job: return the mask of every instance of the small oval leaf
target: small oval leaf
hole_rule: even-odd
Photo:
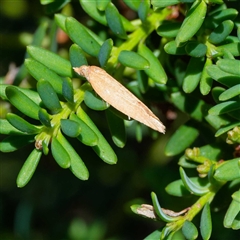
[[[123,25],[122,20],[118,11],[118,10],[113,3],[110,2],[107,6],[106,10],[105,8],[106,19],[109,27],[113,32],[115,34],[119,37],[123,39],[126,39],[127,37],[127,35]]]
[[[72,138],[79,136],[80,132],[81,132],[81,128],[79,124],[78,123],[78,122],[72,120],[66,119],[61,119],[61,128],[64,134],[65,134],[70,137],[74,137]]]
[[[92,56],[97,57],[99,53],[100,49],[100,44],[92,37],[81,23],[80,23],[75,19],[71,17],[68,17],[66,20],[66,29],[68,34],[72,40],[74,42],[78,45],[87,53]]]
[[[36,134],[41,131],[41,127],[38,127],[31,124],[22,118],[17,115],[12,113],[8,113],[6,118],[10,123],[11,124],[16,128],[24,133],[29,135]]]
[[[240,178],[240,168],[238,164],[240,160],[240,158],[236,158],[234,159],[225,161],[217,167],[215,171],[214,178],[218,180],[219,181],[231,181],[235,179]]]
[[[189,56],[197,58],[205,56],[207,51],[207,46],[205,44],[197,42],[192,42],[194,41],[187,43],[185,47],[185,49],[187,53]]]
[[[143,57],[139,54],[135,52],[131,51],[124,50],[122,51],[121,51],[118,57],[119,62],[125,66],[140,70],[148,69],[149,67],[149,62]]]
[[[53,87],[58,94],[62,94],[62,78],[54,72],[39,62],[32,59],[26,59],[25,62],[25,64],[30,74],[38,81],[42,79],[43,79],[51,83]]]
[[[168,156],[174,156],[182,152],[192,144],[199,134],[199,131],[195,128],[189,125],[183,125],[179,127],[171,137],[166,146],[165,150],[165,154]]]
[[[78,67],[84,65],[88,65],[87,60],[82,49],[76,44],[72,44],[70,48],[69,53],[70,60],[72,67]]]
[[[219,44],[225,40],[226,38],[231,32],[234,26],[234,23],[230,20],[226,20],[224,21],[218,25],[210,35],[208,39],[208,41],[212,43],[213,44]]]
[[[29,97],[19,90],[18,89],[17,87],[12,86],[8,86],[6,89],[6,95],[13,106],[17,107],[16,108],[27,116],[28,116],[34,119],[38,119],[38,112],[40,108],[36,103],[32,101]]]
[[[140,44],[138,49],[138,53],[144,57],[148,61],[150,65],[149,69],[146,69],[144,70],[149,77],[154,81],[157,83],[165,84],[166,83],[168,78],[167,77],[166,73],[157,57],[156,57],[150,49],[143,44]]]
[[[107,39],[102,45],[99,52],[98,59],[101,66],[102,67],[104,67],[106,64],[110,56],[112,50],[113,44],[113,43],[112,39]],[[80,66],[82,65],[77,65]]]
[[[37,84],[37,90],[45,106],[55,114],[59,112],[62,108],[61,104],[60,103],[57,95],[53,87],[49,82],[44,80],[39,80]]]
[[[69,78],[65,78],[63,79],[62,94],[63,96],[68,102],[73,103],[74,101],[74,92],[72,80]]]
[[[186,220],[183,225],[182,230],[183,235],[184,235],[187,240],[192,240],[197,239],[198,235],[198,231],[195,225],[191,222],[187,220]]]
[[[76,114],[72,113],[70,116],[70,119],[79,123],[81,130],[80,134],[77,138],[84,144],[88,146],[93,146],[97,145],[98,141],[98,137],[97,136],[92,129],[87,126]]]
[[[117,157],[115,153],[109,144],[101,133],[96,126],[92,121],[88,115],[84,112],[82,108],[79,107],[77,112],[77,116],[89,126],[94,132],[97,135],[98,139],[98,144],[95,146],[93,146],[94,151],[95,151],[100,158],[105,162],[109,164],[116,164],[117,160]]]
[[[35,46],[28,46],[27,49],[28,54],[34,59],[36,60],[50,69],[61,76],[70,77],[72,77],[72,68],[71,63],[67,60],[52,52],[42,48]]]
[[[175,40],[178,47],[181,43],[183,43],[191,39],[197,32],[200,28],[205,18],[205,17],[207,10],[207,4],[204,2],[206,1],[195,1],[187,13],[187,14],[183,22],[177,35]]]
[[[157,34],[161,36],[161,37],[172,38],[176,37],[179,30],[181,26],[181,23],[179,22],[173,22],[167,21],[163,21],[161,25],[157,28]],[[174,41],[173,41],[173,42],[177,43]]]
[[[51,151],[54,159],[55,159],[59,166],[65,169],[70,167],[70,157],[68,153],[65,149],[63,145],[60,143],[56,137],[54,137],[52,138],[51,147]]]
[[[34,149],[28,157],[22,167],[17,177],[16,183],[17,181],[17,186],[20,188],[24,187],[30,180],[32,177],[36,169],[41,157],[42,153],[42,152],[36,149]]]
[[[183,81],[183,91],[186,93],[190,93],[194,91],[198,85],[199,82],[201,77],[204,65],[204,58],[199,58],[191,57],[191,58],[187,67],[186,74],[185,72],[185,77]]]
[[[44,125],[48,127],[51,127],[51,119],[48,113],[45,109],[41,108],[38,113],[38,115],[40,122]]]
[[[24,146],[29,144],[30,143],[34,142],[34,136],[30,135],[27,135],[23,136],[9,136],[3,139],[0,143],[0,151],[3,152],[12,152],[17,150]],[[1,126],[2,128],[2,125]]]
[[[70,169],[75,176],[81,180],[87,180],[89,177],[89,173],[84,163],[80,157],[77,153],[72,146],[61,133],[60,131],[58,134],[58,140],[59,142],[63,147],[66,151],[70,157]]]
[[[204,240],[209,240],[211,236],[212,230],[212,224],[210,208],[209,203],[206,203],[203,209],[201,216],[200,225],[200,229],[201,235],[203,239]]]

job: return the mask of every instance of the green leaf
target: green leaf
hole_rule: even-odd
[[[180,3],[180,0],[167,0],[169,1],[163,0],[152,0],[151,2],[154,8],[162,8],[173,5]]]
[[[53,87],[48,81],[44,80],[39,80],[37,84],[37,89],[40,96],[45,106],[55,114],[59,112],[62,108],[61,104],[60,103],[57,95]]]
[[[240,190],[237,191],[232,194],[232,198],[237,202],[240,203]],[[239,163],[240,163],[240,162],[239,161]],[[239,165],[240,167],[240,164]]]
[[[28,46],[27,49],[27,51],[32,58],[49,68],[49,69],[53,71],[61,76],[70,77],[72,77],[72,68],[71,63],[67,60],[54,53],[42,48],[34,46]]]
[[[12,152],[17,150],[24,146],[29,144],[30,143],[34,142],[34,136],[30,135],[25,135],[27,136],[9,136],[3,139],[0,143],[0,151],[3,152]],[[2,125],[1,126],[2,128]]]
[[[39,119],[42,124],[48,127],[51,127],[51,119],[48,113],[45,109],[41,108],[40,107],[38,114]]]
[[[107,103],[101,98],[97,95],[96,94],[94,91],[87,91],[89,90],[85,91],[84,97],[84,101],[86,105],[90,108],[94,110],[99,110],[97,111],[106,110],[109,106],[109,104]]]
[[[141,1],[141,2],[138,9],[138,15],[142,22],[145,22],[147,19],[150,9],[150,0],[145,0]]]
[[[45,8],[46,13],[48,14],[52,14],[58,11],[64,7],[64,6],[70,2],[70,0],[58,0],[56,1],[55,1],[51,3],[48,4]]]
[[[237,34],[239,41],[240,39],[240,26],[238,26],[237,30]]]
[[[55,159],[59,166],[65,169],[70,167],[70,161],[71,161],[70,157],[68,153],[62,144],[58,141],[58,137],[54,137],[52,138],[51,147],[51,151],[54,159]]]
[[[58,134],[58,140],[59,142],[66,151],[70,157],[70,169],[75,176],[81,180],[87,180],[89,177],[89,173],[84,163],[80,157],[71,145],[61,133],[60,131]]]
[[[26,59],[25,62],[25,64],[30,74],[38,81],[41,79],[43,79],[51,83],[51,84],[55,90],[58,94],[62,94],[62,82],[63,82],[61,77],[39,62],[32,59]]]
[[[183,90],[185,93],[189,93],[193,92],[196,88],[200,80],[202,73],[204,65],[204,58],[199,58],[191,57],[191,58],[187,67],[186,74],[185,72],[185,77],[183,81]]]
[[[68,102],[73,103],[74,103],[74,92],[72,80],[69,78],[65,78],[63,79],[62,94],[63,96]]]
[[[209,109],[209,114],[216,115],[225,114],[223,113],[228,113],[235,110],[240,109],[240,101],[229,101],[222,103],[218,104],[213,107]]]
[[[143,57],[139,54],[135,52],[131,51],[124,50],[122,51],[121,51],[118,57],[118,61],[125,66],[130,67],[136,69],[142,70],[150,68],[149,67],[149,62]]]
[[[176,221],[179,217],[173,217],[168,215],[164,213],[161,207],[157,198],[157,195],[153,192],[151,192],[151,196],[154,208],[154,210],[158,217],[164,221],[165,222],[172,222]]]
[[[41,99],[38,93],[37,92],[26,88],[16,87],[18,90],[24,94],[29,98],[35,103],[38,105],[41,103]],[[10,86],[9,84],[0,84],[0,97],[4,100],[8,100],[7,96],[6,95],[6,88]],[[12,85],[11,87],[13,87]]]
[[[219,165],[217,167],[215,171],[214,178],[219,181],[231,181],[235,179],[240,178],[240,169],[239,164],[240,158],[236,158],[234,159],[225,161]]]
[[[179,22],[163,21],[161,25],[158,27],[156,31],[159,36],[169,38],[174,38],[176,37],[181,25],[181,23]],[[174,41],[172,41],[172,42],[175,43],[175,47],[176,46],[176,42]]]
[[[79,135],[81,132],[81,128],[79,123],[75,121],[67,119],[61,119],[61,128],[64,134],[70,137],[74,137],[72,138],[79,136]]]
[[[180,168],[180,175],[182,180],[185,187],[190,193],[198,196],[202,196],[209,192],[209,191],[208,187],[201,187],[198,185],[197,185],[193,182],[191,180],[186,174],[183,168],[181,166]]]
[[[209,75],[211,77],[218,82],[228,87],[230,87],[234,86],[240,82],[240,76],[235,75],[230,73],[226,73],[226,72],[221,70],[218,66],[214,65],[211,65],[206,67],[207,72]]]
[[[223,71],[240,76],[240,60],[232,59],[221,59],[216,62],[218,63],[216,63],[219,68]]]
[[[29,135],[36,134],[41,131],[41,127],[38,127],[33,125],[29,123],[25,120],[17,115],[12,113],[8,113],[6,118],[10,123],[11,124],[16,128],[24,133]]]
[[[25,134],[21,131],[20,131],[14,127],[5,119],[0,119],[0,134],[11,135],[22,135]]]
[[[6,89],[6,95],[9,100],[13,106],[14,106],[23,113],[27,116],[28,116],[34,119],[38,119],[38,112],[40,108],[36,103],[31,100],[28,96],[23,93],[16,87],[12,86],[8,86]]]
[[[28,157],[22,167],[17,177],[17,186],[20,188],[24,187],[30,180],[32,177],[36,169],[41,157],[42,153],[42,152],[36,149],[34,149]]]
[[[200,90],[201,94],[206,95],[211,91],[213,79],[210,77],[207,71],[207,66],[213,65],[212,64],[212,60],[210,58],[206,58],[206,61],[204,66],[203,69],[200,80]]]
[[[109,144],[101,133],[96,126],[89,117],[83,110],[83,109],[79,107],[77,112],[77,116],[89,126],[94,132],[97,135],[98,139],[98,144],[95,146],[93,146],[93,149],[101,159],[105,162],[109,164],[116,164],[117,160],[117,157],[115,153]]]
[[[182,232],[186,239],[189,240],[197,239],[198,235],[198,231],[195,225],[191,222],[187,220],[186,220],[183,225],[182,230]]]
[[[70,116],[70,120],[77,121],[80,126],[81,130],[80,134],[77,138],[84,144],[88,146],[93,146],[97,145],[98,141],[98,138],[94,131],[77,116],[76,114],[72,113]]]
[[[113,45],[113,40],[111,39],[107,39],[102,45],[99,52],[98,59],[101,66],[101,67],[105,67],[106,64],[111,54],[112,49]]]
[[[62,14],[55,14],[54,17],[54,19],[58,26],[65,32],[66,32],[65,22],[67,17],[68,16],[66,16]]]
[[[42,5],[46,5],[55,1],[56,0],[40,0],[40,2]]]
[[[180,179],[175,181],[174,181],[167,185],[165,189],[167,193],[173,196],[179,197],[188,196],[191,194],[189,192],[183,183],[184,182]],[[205,179],[197,177],[192,177],[194,178],[190,178],[190,179],[194,184],[195,185],[199,188],[203,188],[203,185],[205,188],[210,186],[208,179],[205,178]]]
[[[200,229],[201,235],[203,239],[203,240],[207,240],[210,239],[212,231],[212,224],[210,208],[209,203],[206,203],[203,209],[201,216],[200,225]]]
[[[122,148],[125,146],[126,140],[126,133],[125,129],[124,120],[115,115],[110,109],[109,109],[106,110],[106,115],[108,123],[108,127],[109,126],[113,141],[118,147]]]
[[[126,5],[131,9],[134,11],[137,11],[140,5],[140,1],[128,0],[123,0]]]
[[[171,137],[166,146],[165,150],[165,154],[168,156],[174,156],[182,152],[192,144],[198,136],[199,135],[199,131],[194,127],[189,124],[187,124],[179,127]]]
[[[220,94],[219,99],[221,101],[225,101],[240,95],[240,84],[237,85],[233,86],[235,87],[232,87]]]
[[[207,10],[207,4],[204,2],[206,1],[195,1],[192,6],[187,13],[187,14],[183,22],[177,35],[175,40],[178,47],[181,43],[182,43],[186,42],[192,38],[197,32],[200,28],[204,20]]]
[[[98,10],[103,11],[105,10],[110,1],[111,0],[97,0],[97,6]]]
[[[208,39],[208,41],[212,43],[213,44],[219,44],[225,40],[226,38],[231,32],[233,30],[234,24],[231,20],[226,20],[224,21],[218,25],[210,35]]]
[[[161,236],[161,230],[159,229],[153,232],[145,238],[143,239],[146,240],[159,240]]]
[[[148,89],[148,77],[144,71],[138,70],[137,73],[137,81],[139,89],[141,93],[146,93],[146,92]]]
[[[219,98],[219,97],[225,90],[225,88],[221,87],[217,87],[219,86],[215,87],[212,89],[212,96],[213,98],[216,103],[220,103]]]
[[[215,28],[224,21],[227,20],[234,20],[238,14],[238,13],[237,9],[231,8],[226,8],[226,6],[225,4],[221,4],[222,9],[220,8],[216,10],[218,11],[213,11],[213,13],[205,19],[205,26],[206,24],[207,28],[211,28],[211,29]],[[225,6],[225,10],[224,8]]]
[[[226,50],[230,52],[232,55],[238,57],[236,56],[240,56],[240,42],[233,42],[235,43],[231,43],[219,46],[218,48],[217,46],[217,51],[222,52],[224,53]]]
[[[225,115],[217,116],[210,114],[208,112],[209,107],[207,108],[203,108],[203,112],[206,112],[205,119],[213,128],[218,129],[222,126],[224,126],[230,124],[232,121],[233,120],[229,117]]]
[[[99,53],[100,49],[100,45],[89,33],[81,23],[80,23],[75,19],[71,17],[68,17],[65,23],[67,32],[72,41],[78,45],[87,53],[92,56],[97,57]]]
[[[110,2],[107,7],[105,11],[107,22],[109,27],[113,32],[114,34],[123,39],[126,39],[127,37],[127,35],[122,22],[121,19],[120,15],[117,8],[116,8],[114,4]]]
[[[88,65],[88,63],[83,51],[77,44],[72,44],[70,48],[69,53],[70,60],[72,67],[78,67],[84,65]]]
[[[186,52],[189,56],[193,57],[198,58],[205,56],[207,51],[207,46],[205,44],[193,41],[189,42],[188,42],[185,47]]]
[[[227,8],[225,9],[220,9],[212,14],[208,17],[207,17],[205,21],[208,28],[215,28],[224,21],[227,20],[234,20],[238,14],[238,13],[237,9],[231,8]],[[222,6],[224,6],[223,4]]]
[[[90,1],[81,0],[79,1],[81,5],[81,6],[86,13],[94,19],[100,23],[104,25],[108,25],[107,24],[106,18],[104,12],[98,10],[98,7],[97,7],[99,3],[98,2],[100,1],[96,0]],[[104,2],[103,0],[102,2]]]
[[[166,44],[165,44],[164,48],[165,52],[171,55],[186,55],[186,53],[185,46],[179,46],[179,48],[174,40],[172,41],[171,41]]]
[[[188,114],[194,119],[198,121],[201,121],[203,117],[203,113],[202,108],[206,105],[204,101],[199,99],[198,97],[195,97],[191,95],[187,95],[181,92],[176,92],[171,94],[171,100],[174,105],[179,109],[184,112]]]
[[[150,49],[143,44],[140,44],[138,48],[138,53],[144,57],[149,62],[150,66],[149,68],[144,70],[147,75],[154,81],[157,83],[160,83],[165,84],[167,81],[167,76],[160,62]]]
[[[189,158],[188,160],[184,154],[182,157],[181,156],[178,162],[178,166],[179,165],[185,168],[194,168],[194,170],[197,166],[197,163],[189,160]]]
[[[238,200],[233,198],[232,202],[231,202],[224,218],[224,223],[223,221],[224,227],[228,228],[238,229],[240,228],[236,226],[234,226],[236,223],[236,219],[239,214],[240,210],[240,206],[239,201],[240,197],[239,195],[240,191],[236,191],[232,196],[233,197],[234,195],[238,195]]]
[[[217,137],[229,131],[235,127],[238,126],[240,126],[240,121],[236,122],[235,122],[228,124],[229,125],[223,127],[219,129],[218,130],[215,134],[215,137]]]

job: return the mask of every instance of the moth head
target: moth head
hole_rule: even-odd
[[[74,71],[80,75],[84,77],[88,80],[90,79],[88,79],[89,71],[89,66],[85,65],[84,65],[80,67],[73,67]]]

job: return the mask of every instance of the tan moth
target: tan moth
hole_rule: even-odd
[[[129,117],[138,121],[144,124],[153,129],[162,133],[165,133],[165,127],[162,123],[153,113],[149,108],[127,89],[111,76],[104,70],[96,66],[88,66],[84,65],[80,67],[75,67],[73,68],[75,72],[84,77],[88,80],[92,87],[99,96],[110,105],[112,106]]]

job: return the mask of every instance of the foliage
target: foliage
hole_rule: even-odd
[[[8,136],[0,143],[0,151],[5,152],[12,152],[34,141],[35,146],[22,167],[17,178],[17,187],[24,187],[31,179],[43,154],[48,155],[50,150],[60,168],[69,169],[78,179],[85,180],[89,179],[89,172],[84,162],[71,144],[70,138],[75,138],[85,145],[91,147],[101,160],[109,164],[117,164],[117,156],[88,113],[88,109],[105,112],[113,142],[119,147],[124,148],[126,141],[126,131],[123,123],[128,119],[99,98],[92,90],[91,85],[82,79],[79,87],[75,88],[73,83],[78,77],[72,69],[83,65],[99,65],[133,92],[140,98],[151,103],[164,104],[181,112],[188,116],[188,120],[176,129],[166,145],[165,154],[179,159],[179,171],[181,179],[170,183],[166,188],[167,193],[184,199],[187,195],[195,196],[196,201],[179,214],[162,208],[155,193],[151,193],[153,208],[138,204],[132,205],[132,210],[137,214],[159,221],[167,222],[165,226],[149,235],[146,239],[170,239],[181,229],[186,239],[197,239],[198,229],[192,220],[202,210],[199,225],[202,239],[210,239],[212,230],[211,205],[217,194],[225,187],[225,194],[232,197],[223,221],[224,228],[240,229],[240,193],[239,189],[240,177],[240,160],[239,156],[240,132],[240,59],[240,26],[238,12],[235,8],[229,8],[222,0],[124,1],[127,6],[138,14],[138,19],[130,21],[120,14],[114,3],[110,1],[79,1],[82,9],[92,18],[107,29],[104,37],[100,37],[85,24],[81,23],[73,17],[57,12],[52,21],[45,20],[38,28],[31,45],[27,47],[26,59],[15,78],[12,85],[0,84],[1,99],[9,102],[17,109],[16,113],[8,113],[5,119],[0,119],[0,133]],[[67,59],[57,54],[56,36],[58,27],[72,40]],[[51,14],[61,10],[69,1],[52,1],[42,0],[41,4],[46,5],[46,11]],[[37,81],[36,90],[19,87],[22,80],[30,75]],[[42,48],[42,42],[47,33],[47,28],[51,29],[50,42],[47,49]],[[168,128],[171,122],[167,115],[163,120]],[[189,178],[186,172],[194,169],[194,176]],[[145,135],[138,127],[137,138]],[[158,110],[161,115],[165,112]]]

